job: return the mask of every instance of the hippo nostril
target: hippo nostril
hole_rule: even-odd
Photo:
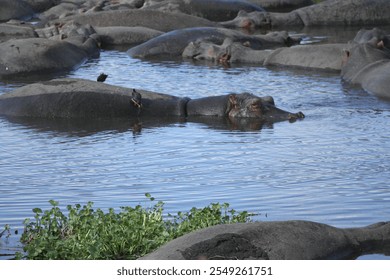
[[[287,118],[290,122],[293,122],[298,118],[296,114],[289,114]]]
[[[287,118],[290,122],[294,122],[298,119],[302,119],[306,116],[301,112],[300,112],[293,114],[289,114]]]

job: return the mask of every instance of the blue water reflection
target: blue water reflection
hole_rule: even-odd
[[[21,229],[23,219],[32,216],[31,208],[49,208],[48,199],[58,200],[64,208],[67,204],[94,202],[96,207],[106,208],[147,203],[143,195],[147,192],[166,203],[167,213],[187,210],[194,206],[202,207],[212,202],[229,202],[233,208],[258,213],[257,220],[306,219],[342,227],[361,226],[389,219],[390,143],[390,104],[359,90],[346,87],[340,81],[337,75],[303,71],[241,66],[229,69],[212,65],[194,65],[188,62],[149,62],[133,59],[119,51],[104,51],[99,59],[92,60],[67,76],[95,80],[101,71],[110,74],[106,83],[134,88],[139,88],[192,98],[246,91],[261,95],[272,95],[279,107],[291,111],[304,111],[306,119],[294,123],[284,122],[264,127],[260,130],[246,131],[217,127],[211,124],[193,121],[180,121],[154,124],[146,122],[141,131],[135,131],[132,123],[103,123],[86,128],[67,123],[50,124],[0,118],[0,226],[7,224]],[[0,254],[14,250],[16,237],[7,244],[1,241]],[[0,93],[12,89],[15,85],[2,83]]]

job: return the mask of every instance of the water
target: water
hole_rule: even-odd
[[[90,61],[77,70],[64,76],[95,80],[101,71],[110,75],[105,83],[133,88],[138,88],[192,98],[246,91],[261,95],[272,95],[278,107],[294,112],[303,111],[307,117],[294,123],[283,122],[257,129],[242,130],[204,122],[190,122],[146,123],[141,131],[136,131],[129,122],[93,123],[89,126],[63,122],[41,122],[37,120],[0,119],[0,228],[9,223],[12,228],[22,230],[23,219],[33,216],[32,209],[38,207],[45,209],[51,208],[48,201],[53,198],[63,207],[69,204],[93,202],[96,207],[106,208],[140,204],[149,205],[143,194],[150,193],[157,199],[165,202],[167,214],[188,210],[194,206],[203,207],[212,202],[228,202],[235,210],[246,210],[258,214],[255,219],[265,221],[300,219],[315,221],[341,227],[363,226],[380,221],[388,221],[390,216],[390,164],[390,102],[384,101],[360,90],[343,85],[337,75],[310,71],[278,69],[237,65],[231,68],[185,62],[144,61],[130,58],[122,51],[103,51],[100,58]],[[13,254],[20,245],[15,241],[20,237],[14,235],[10,240],[0,239],[0,254]],[[1,94],[28,81],[23,81],[0,82]],[[373,258],[384,258],[378,254]]]

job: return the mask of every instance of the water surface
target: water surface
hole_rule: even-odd
[[[306,119],[294,123],[282,122],[268,126],[243,129],[218,123],[179,120],[144,122],[142,130],[135,129],[131,121],[123,120],[77,124],[67,121],[57,122],[0,118],[0,228],[9,223],[13,229],[22,229],[23,219],[34,216],[30,209],[37,207],[48,209],[50,198],[60,202],[60,206],[91,201],[101,208],[142,205],[149,205],[143,194],[150,193],[158,200],[164,201],[167,213],[189,210],[192,206],[203,207],[212,202],[229,202],[233,208],[258,213],[255,219],[265,221],[300,219],[311,220],[341,227],[363,226],[380,221],[388,221],[390,216],[390,164],[390,104],[358,89],[348,87],[341,82],[337,74],[238,65],[228,68],[212,65],[196,65],[186,62],[144,61],[130,58],[123,51],[102,51],[101,57],[90,61],[77,70],[64,76],[94,80],[102,71],[110,75],[105,83],[133,88],[140,88],[180,96],[194,98],[245,91],[260,95],[272,95],[278,107],[294,112],[303,111]],[[13,253],[17,244],[15,235],[8,241],[0,238],[0,254]],[[4,93],[27,82],[21,81],[0,82],[0,92]]]

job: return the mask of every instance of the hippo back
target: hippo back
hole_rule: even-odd
[[[221,117],[226,116],[229,99],[228,95],[224,95],[220,96],[215,96],[196,99],[189,101],[187,105],[187,116],[214,116]]]
[[[132,97],[132,90],[125,88],[113,86],[102,83],[78,79],[58,79],[50,81],[32,84],[17,89],[10,93],[4,94],[0,96],[0,115],[28,117],[55,118],[102,118],[131,117],[135,118],[140,116],[151,117],[184,116],[187,99],[175,97],[163,94],[138,90],[142,97],[142,107],[133,106]]]

